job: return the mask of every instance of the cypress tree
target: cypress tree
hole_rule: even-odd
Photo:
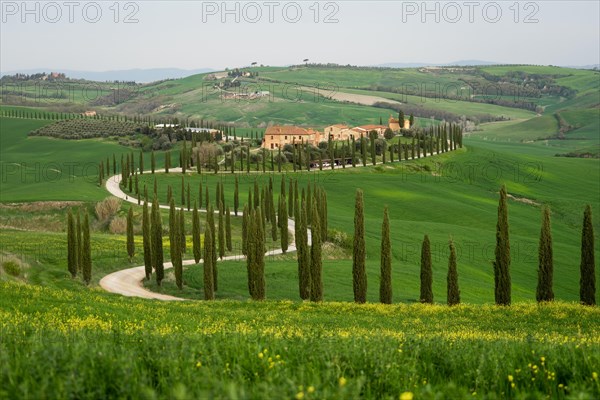
[[[151,243],[150,232],[151,228],[150,225],[150,221],[147,198],[143,206],[142,228],[143,240],[144,263],[145,269],[145,275],[147,280],[149,280],[151,276],[152,272],[152,262]]]
[[[447,285],[447,304],[450,306],[460,304],[460,293],[458,281],[457,263],[457,259],[455,246],[452,239],[450,239],[449,244],[449,249],[450,251],[448,264]]]
[[[254,208],[258,208],[260,205],[260,196],[258,184],[255,178],[254,183]]]
[[[249,220],[249,208],[247,204],[244,207],[243,211],[242,220],[242,253],[244,256],[248,256],[247,243],[249,238],[248,237],[248,229],[250,221]]]
[[[376,165],[376,153],[375,136],[374,134],[370,134],[370,147],[372,164],[375,165]]]
[[[392,288],[391,265],[391,254],[390,233],[390,229],[388,211],[387,205],[384,209],[384,216],[382,226],[381,248],[380,267],[380,302],[386,304],[392,304]]]
[[[495,262],[493,262],[495,282],[495,303],[498,305],[511,305],[510,255],[509,228],[508,221],[507,196],[506,187],[503,185],[500,191],[500,196],[498,210],[498,218],[496,230]]]
[[[194,258],[196,265],[200,261],[202,254],[200,234],[200,225],[199,214],[196,202],[195,201],[192,216],[192,236],[193,252]]]
[[[191,209],[191,198],[190,183],[188,182],[186,191],[187,203],[187,210],[190,211]]]
[[[113,159],[112,163],[113,167],[113,175],[116,175],[117,173],[117,168],[116,157],[114,153],[113,154]]]
[[[90,233],[88,213],[86,212],[84,215],[82,230],[83,240],[81,247],[82,247],[82,263],[83,279],[86,284],[88,284],[91,282],[92,272],[91,248],[90,237]]]
[[[422,243],[421,256],[420,279],[421,283],[420,288],[420,303],[433,303],[432,278],[432,266],[430,246],[430,240],[426,234]]]
[[[159,204],[156,196],[155,195],[152,204],[152,225],[151,229],[152,243],[152,247],[151,251],[152,255],[152,266],[155,272],[157,284],[159,287],[164,277],[163,253],[162,236],[162,222],[159,208]]]
[[[134,233],[133,224],[133,210],[131,205],[127,215],[127,229],[126,227],[127,235],[127,251],[130,263],[135,253]]]
[[[80,210],[78,210],[76,217],[76,241],[77,245],[76,250],[77,268],[79,272],[83,272],[83,253],[82,230],[80,214]]]
[[[226,246],[227,250],[231,252],[232,250],[232,242],[231,221],[231,215],[230,211],[229,206],[226,207],[225,220],[225,226]]]
[[[185,253],[187,249],[187,244],[185,227],[184,210],[180,208],[179,217],[179,222],[180,226],[178,232],[179,237],[180,241],[180,253]]]
[[[270,214],[271,224],[271,234],[273,242],[277,241],[278,237],[279,224],[276,217],[276,214],[274,206],[274,202],[272,194],[272,190],[269,190],[270,193],[269,198],[270,198],[269,203]]]
[[[295,181],[293,185],[292,180],[291,178],[289,181],[288,191],[289,195],[288,202],[288,215],[294,215],[294,202],[297,196],[297,181]]]
[[[550,210],[547,206],[543,208],[542,214],[542,225],[540,235],[538,254],[538,283],[536,291],[536,298],[537,302],[552,301],[554,300],[553,285],[553,257],[552,238],[550,220]]]
[[[307,215],[306,205],[303,200],[297,220],[295,222],[295,232],[297,253],[299,284],[299,290],[300,298],[307,301],[310,297],[311,280],[310,273],[310,265],[308,249]]]
[[[253,257],[253,264],[255,283],[255,290],[253,298],[255,300],[264,300],[266,295],[265,288],[264,263],[264,257],[265,249],[264,250],[265,235],[262,223],[263,219],[260,208],[257,208],[255,214],[255,220],[253,223],[254,233],[254,237],[252,249],[254,254]]]
[[[239,187],[238,178],[239,177],[235,176],[235,180],[234,199],[234,211],[236,217],[238,215],[239,201]]]
[[[141,150],[139,154],[139,173],[142,174],[143,174],[144,168],[144,160],[143,151]]]
[[[68,270],[71,274],[72,278],[75,278],[77,273],[77,253],[78,251],[77,246],[76,229],[74,220],[73,215],[70,208],[68,212],[67,225],[67,245],[68,255],[67,259],[68,263]]]
[[[175,276],[176,284],[179,289],[182,289],[182,273],[181,250],[181,244],[179,216],[180,212],[175,211],[173,214],[173,219],[169,221],[170,227],[170,248],[171,262],[174,270]],[[173,203],[171,203],[171,207],[173,208]]]
[[[353,283],[354,301],[358,303],[366,303],[367,285],[367,277],[365,267],[366,252],[365,254],[364,222],[363,195],[363,191],[357,188],[355,203],[354,228],[353,251],[353,265],[352,269],[353,275]]]
[[[581,250],[580,273],[580,302],[584,305],[596,305],[596,287],[594,243],[594,234],[592,222],[592,213],[591,206],[587,205],[584,212],[583,226],[582,229]]]
[[[323,300],[322,264],[322,246],[320,230],[320,219],[318,209],[314,204],[312,208],[313,210],[311,236],[310,265],[310,300],[314,302],[319,302]]]
[[[367,164],[367,160],[366,139],[365,138],[361,136],[361,141],[360,146],[361,144],[361,151],[362,163],[365,168]]]
[[[214,277],[213,266],[213,255],[214,247],[210,244],[214,241],[212,236],[213,232],[209,225],[207,216],[207,223],[205,228],[204,243],[203,271],[204,285],[204,300],[214,300],[215,296],[214,289]]]
[[[285,196],[284,194],[279,201],[279,214],[278,219],[280,230],[280,235],[281,239],[280,241],[282,250],[284,254],[287,252],[288,247],[289,233],[287,208]]]
[[[218,250],[219,258],[222,260],[225,254],[225,248],[226,244],[225,241],[225,228],[224,224],[223,213],[219,212],[218,213]]]
[[[321,238],[323,242],[327,241],[328,235],[328,219],[327,198],[326,191],[321,188],[320,193],[321,201],[320,214]]]
[[[200,181],[198,192],[198,204],[199,208],[202,208],[203,200],[203,195],[202,184]]]
[[[217,291],[218,289],[218,281],[217,258],[218,254],[217,253],[217,244],[216,246],[217,238],[214,217],[214,210],[212,206],[210,206],[207,215],[207,223],[212,232],[210,244],[212,248],[211,254],[212,258],[212,262],[211,262],[213,274],[213,282],[214,290]]]

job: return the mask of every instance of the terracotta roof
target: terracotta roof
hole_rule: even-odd
[[[292,135],[296,136],[301,135],[310,135],[315,133],[312,129],[307,129],[295,126],[279,126],[275,125],[277,126],[272,126],[267,128],[264,135]]]

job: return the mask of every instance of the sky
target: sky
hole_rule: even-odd
[[[0,71],[10,71],[43,68],[98,71],[144,68],[218,69],[247,66],[252,62],[267,65],[297,64],[308,58],[310,62],[361,65],[376,65],[386,63],[448,63],[460,60],[481,60],[505,63],[580,66],[600,63],[600,1],[457,1],[453,2],[391,1],[264,1],[249,2],[173,1],[33,1],[29,2],[0,0]]]

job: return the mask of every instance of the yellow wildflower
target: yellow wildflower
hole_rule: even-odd
[[[345,386],[347,382],[346,378],[342,376],[342,377],[339,378],[338,382],[340,387],[341,387]]]
[[[414,397],[412,392],[403,392],[400,396],[400,400],[413,400],[413,396]]]
[[[304,392],[298,392],[295,397],[298,400],[302,400],[304,397]]]
[[[258,358],[262,359],[264,356],[263,352],[259,352],[261,353],[258,353]]]
[[[598,373],[596,372],[592,372],[592,376],[593,380],[597,380],[598,378]]]
[[[508,375],[508,380],[509,382],[513,382],[514,379],[512,375]]]
[[[307,388],[307,392],[309,393],[313,393],[315,390],[314,386],[310,386]]]

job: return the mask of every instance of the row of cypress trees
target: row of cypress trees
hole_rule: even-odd
[[[501,186],[499,199],[494,267],[495,303],[502,306],[509,306],[511,302],[510,251],[507,199],[506,186]],[[587,205],[584,212],[581,245],[580,278],[580,303],[586,305],[595,305],[595,274],[594,237],[592,221],[591,206]],[[354,301],[358,303],[366,303],[367,279],[365,264],[365,241],[363,193],[360,189],[356,191],[355,207],[353,253],[353,279]],[[536,301],[541,302],[554,301],[553,284],[553,263],[552,240],[550,221],[550,210],[548,206],[542,208],[542,223],[538,251],[538,281],[536,291]],[[390,228],[388,210],[386,206],[382,223],[380,271],[380,302],[388,304],[392,303]],[[421,248],[420,285],[419,301],[423,303],[433,303],[433,280],[430,243],[429,237],[425,234]],[[447,304],[452,305],[460,304],[456,251],[452,238],[450,240],[447,278]]]
[[[90,233],[89,220],[88,213],[84,211],[83,224],[81,222],[81,212],[78,210],[75,218],[71,209],[69,209],[67,219],[67,264],[68,270],[71,274],[72,278],[76,278],[77,273],[81,273],[84,283],[89,284],[91,280],[92,268]]]

